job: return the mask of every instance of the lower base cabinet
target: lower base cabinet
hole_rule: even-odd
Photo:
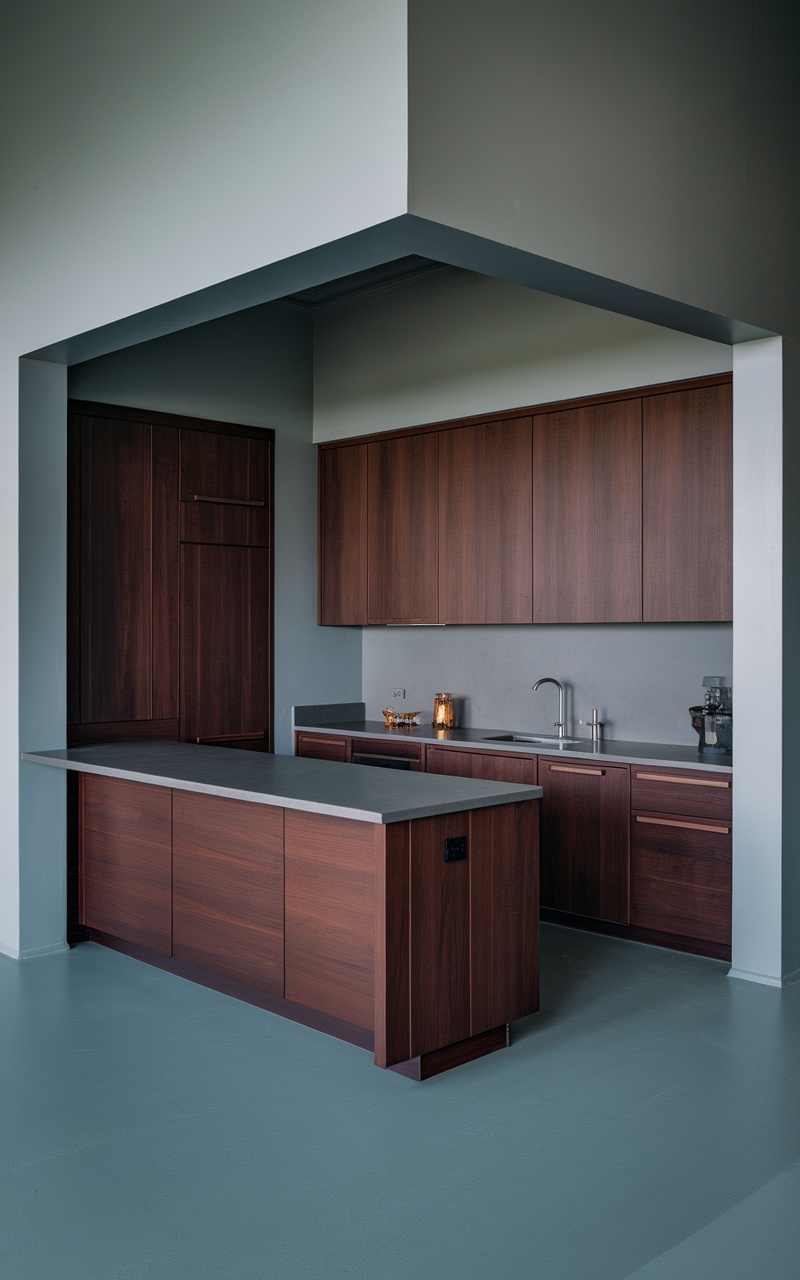
[[[375,1062],[420,1079],[504,1046],[506,1024],[538,1010],[538,800],[529,800],[383,824],[81,773],[79,793],[81,921],[94,939],[375,1050]],[[447,842],[457,841],[459,856],[449,859]]]
[[[544,907],[588,917],[622,923],[629,922],[629,861],[630,771],[627,765],[588,764],[539,758],[539,785],[543,787],[541,843],[541,900]]]
[[[718,822],[683,816],[633,813],[631,834],[631,923],[638,927],[729,947],[731,942],[731,853],[730,826]]]

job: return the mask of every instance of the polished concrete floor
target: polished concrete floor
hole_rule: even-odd
[[[65,955],[18,964],[0,958],[0,1275],[5,1280],[203,1280],[275,1280],[532,1277],[536,1280],[797,1280],[800,1275],[800,983],[781,991],[726,978],[726,965],[549,926],[542,931],[542,1012],[517,1026],[511,1048],[420,1085],[374,1068],[369,1054],[88,943]]]

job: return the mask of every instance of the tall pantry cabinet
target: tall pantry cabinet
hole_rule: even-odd
[[[271,472],[273,432],[85,402],[70,403],[68,450],[68,744],[136,738],[159,738],[272,750],[272,623]]]

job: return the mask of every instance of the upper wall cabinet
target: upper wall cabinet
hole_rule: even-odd
[[[367,444],[357,444],[319,451],[318,584],[318,602],[319,622],[331,625],[361,625],[367,620]]]
[[[631,399],[536,416],[534,423],[533,483],[534,621],[544,623],[612,623],[641,621],[642,582],[641,536],[642,526],[642,481],[641,400]]]
[[[368,623],[422,623],[438,621],[437,581],[437,434],[429,433],[371,442],[368,446],[367,548],[368,552]]]
[[[439,442],[438,554],[439,573],[439,621],[446,623],[531,623],[531,492],[532,486],[530,417],[498,422],[483,423],[437,433]]]
[[[729,383],[646,397],[643,408],[643,619],[649,622],[682,622],[731,621],[732,617],[732,387]]]
[[[732,437],[730,377],[698,380],[531,411],[321,448],[319,508],[319,620],[321,624],[440,623],[604,623],[726,621],[732,617]]]

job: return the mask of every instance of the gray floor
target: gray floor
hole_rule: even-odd
[[[19,964],[0,958],[0,1144],[0,1274],[4,1280],[194,1278],[452,1278],[534,1277],[538,1280],[716,1280],[796,1280],[800,1274],[800,983],[781,991],[727,979],[725,965],[551,927],[542,931],[543,1012],[517,1027],[512,1048],[420,1085],[376,1069],[366,1053],[87,943],[66,955]]]

